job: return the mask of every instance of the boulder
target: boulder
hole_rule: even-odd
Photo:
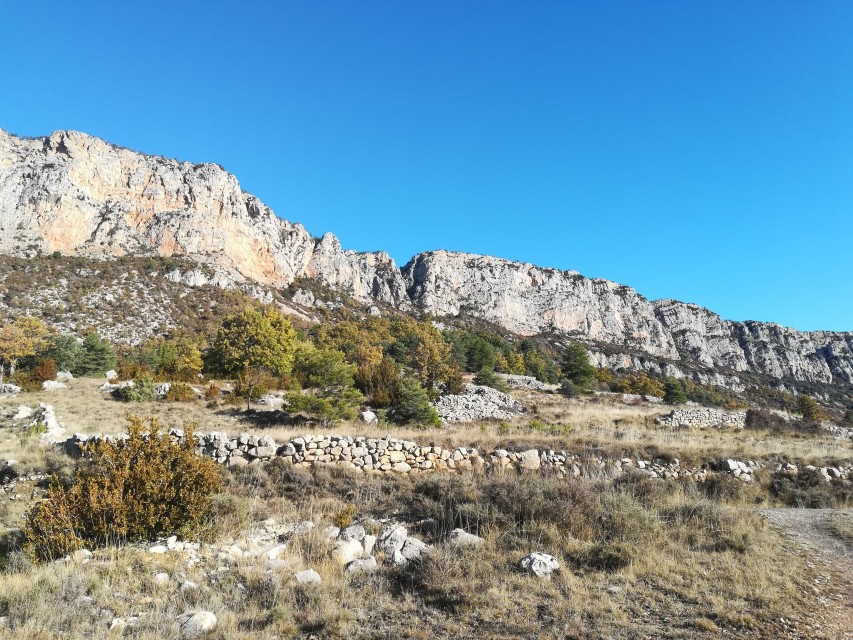
[[[370,411],[362,411],[358,416],[361,421],[369,424],[378,422],[378,417],[374,412]]]
[[[348,573],[354,573],[374,571],[379,567],[375,558],[376,557],[371,556],[363,559],[356,559],[346,565],[345,571]]]
[[[61,382],[54,381],[50,380],[42,381],[42,389],[49,391],[60,389],[68,389],[67,385]]]
[[[545,577],[549,576],[555,571],[559,569],[559,563],[553,556],[540,552],[534,552],[522,558],[519,564],[520,568],[538,577]]]
[[[461,528],[457,528],[450,533],[447,539],[447,543],[454,546],[477,546],[483,543],[484,539],[476,535],[467,532]]]
[[[210,631],[214,630],[217,624],[217,619],[214,613],[207,611],[201,611],[192,613],[188,612],[181,615],[177,618],[180,630],[180,637],[184,640],[190,640]]]
[[[423,542],[415,538],[407,537],[400,551],[400,555],[407,561],[411,561],[419,559],[426,551],[429,547]]]
[[[363,540],[366,534],[364,527],[360,524],[354,524],[342,530],[339,535],[341,540],[354,540],[359,541]]]
[[[338,540],[335,545],[331,553],[332,558],[339,563],[345,565],[359,557],[363,552],[363,548],[361,542],[354,539],[348,540]]]
[[[392,555],[396,552],[401,550],[407,538],[407,529],[400,525],[390,525],[384,529],[379,538],[378,543],[379,549],[388,555]]]
[[[20,387],[10,383],[4,383],[0,385],[0,395],[12,395],[20,393],[21,389]]]
[[[531,470],[538,470],[541,465],[539,453],[535,448],[519,453],[519,462],[522,469]]]
[[[299,584],[320,584],[322,580],[319,574],[314,569],[308,569],[295,573],[294,577]]]

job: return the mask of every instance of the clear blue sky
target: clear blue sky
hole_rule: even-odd
[[[5,2],[0,9],[0,127],[19,134],[43,135],[57,129],[79,129],[128,147],[187,160],[220,162],[281,216],[304,224],[315,236],[333,230],[346,248],[387,250],[402,264],[416,252],[441,248],[496,255],[608,278],[631,286],[650,298],[670,297],[698,303],[728,318],[775,321],[802,329],[853,329],[853,1],[838,1],[505,2],[325,1],[283,2]]]

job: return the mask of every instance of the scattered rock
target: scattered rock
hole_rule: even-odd
[[[345,565],[358,558],[363,552],[363,548],[361,542],[355,539],[343,540],[337,541],[331,553],[332,558],[341,564]]]
[[[553,556],[540,552],[535,552],[523,557],[519,564],[522,570],[529,572],[538,577],[546,577],[552,575],[550,574],[559,569],[559,563]]]
[[[322,580],[319,574],[314,569],[309,569],[302,571],[293,574],[298,584],[320,584]]]
[[[524,407],[511,396],[486,386],[467,384],[464,393],[460,395],[445,395],[437,399],[434,404],[440,418],[446,423],[454,423],[467,422],[489,418],[504,420],[508,420],[513,418],[524,411]]]
[[[214,613],[207,611],[202,611],[193,613],[185,613],[177,617],[180,628],[180,635],[182,639],[189,640],[197,637],[204,633],[214,630],[217,624],[217,619]]]
[[[359,418],[362,422],[369,423],[378,423],[378,418],[374,412],[370,411],[364,411],[359,414]]]
[[[375,557],[370,556],[366,558],[354,560],[347,564],[345,571],[349,573],[369,572],[377,569],[378,565]]]
[[[407,538],[407,529],[400,525],[390,525],[384,529],[378,540],[378,545],[381,550],[391,557],[396,552],[401,550]]]
[[[484,539],[476,535],[467,532],[461,528],[457,528],[450,532],[447,540],[448,544],[455,546],[477,546],[483,543]]]

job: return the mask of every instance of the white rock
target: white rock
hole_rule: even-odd
[[[377,539],[377,537],[369,534],[366,534],[363,539],[362,542],[364,550],[364,555],[368,556],[372,555]]]
[[[13,420],[24,420],[30,418],[34,415],[34,410],[26,405],[20,405],[16,413],[13,417]]]
[[[331,553],[332,558],[340,564],[346,564],[359,557],[363,552],[362,543],[358,540],[353,539],[351,540],[338,540],[335,545]]]
[[[408,561],[418,560],[429,547],[425,543],[415,538],[407,537],[400,551],[401,555]]]
[[[552,575],[550,574],[559,569],[559,563],[553,556],[540,552],[534,552],[523,558],[520,562],[520,568],[531,573],[538,577],[546,577]]]
[[[360,524],[354,524],[342,530],[338,536],[343,540],[362,540],[366,534],[364,527]]]
[[[393,555],[394,552],[401,550],[407,537],[407,529],[401,525],[390,525],[384,529],[379,538],[378,543],[379,549],[389,555]]]
[[[155,575],[153,580],[156,585],[162,586],[168,584],[170,581],[170,575],[165,572],[159,572]]]
[[[67,385],[61,382],[53,381],[42,381],[42,389],[49,391],[61,389],[68,389]]]
[[[217,623],[217,619],[214,613],[207,611],[202,611],[193,613],[185,613],[176,618],[180,627],[180,637],[185,640],[190,640],[216,628]]]
[[[376,570],[379,567],[375,558],[376,557],[370,556],[366,558],[354,560],[346,565],[346,573],[352,573],[367,572]]]
[[[296,581],[301,584],[318,584],[322,582],[320,575],[313,569],[309,569],[307,570],[301,571],[294,574]]]
[[[154,554],[165,554],[169,550],[166,546],[157,544],[153,546],[148,549],[148,552]]]
[[[364,411],[359,414],[359,418],[362,422],[369,423],[378,423],[378,418],[374,412],[370,411]]]
[[[457,528],[450,532],[447,540],[448,544],[455,546],[476,546],[483,543],[484,539],[476,535],[467,532],[461,528]]]

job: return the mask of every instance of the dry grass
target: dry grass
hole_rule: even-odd
[[[317,525],[313,533],[292,539],[283,556],[287,568],[270,572],[253,560],[230,562],[214,556],[194,567],[181,554],[152,555],[134,548],[100,550],[89,563],[30,567],[13,553],[0,577],[0,615],[8,615],[16,638],[105,638],[113,617],[139,616],[138,625],[125,631],[124,638],[159,639],[177,637],[176,616],[187,610],[214,610],[220,623],[210,638],[261,639],[287,637],[348,638],[669,638],[776,637],[778,617],[790,618],[805,606],[800,594],[812,576],[803,558],[784,548],[778,536],[749,512],[763,491],[735,480],[699,485],[637,479],[629,475],[615,481],[507,475],[379,477],[352,474],[334,466],[307,470],[277,462],[232,470],[200,538],[205,542],[232,543],[254,533],[267,518],[294,523],[309,519]],[[208,407],[206,402],[123,404],[96,390],[101,381],[79,379],[66,391],[32,393],[0,401],[4,405],[52,403],[68,431],[115,433],[124,429],[126,411],[157,417],[165,427],[195,422],[201,431],[264,431],[279,440],[318,431],[374,436],[392,435],[446,445],[518,448],[531,445],[616,456],[664,454],[690,462],[725,456],[760,459],[775,455],[806,461],[851,458],[851,444],[824,438],[745,431],[700,431],[661,429],[652,419],[666,408],[612,404],[586,398],[568,401],[558,395],[513,391],[531,410],[511,426],[489,423],[428,430],[346,423],[328,430],[257,425],[264,412],[249,414],[229,406]],[[376,573],[349,576],[331,558],[321,528],[350,517],[363,521],[374,535],[382,529],[378,519],[391,518],[407,522],[411,532],[436,546],[427,560],[402,570],[386,565]],[[67,474],[68,459],[47,452],[20,434],[20,425],[0,425],[0,457],[14,457],[30,468],[49,468]],[[534,549],[557,555],[563,569],[550,580],[536,580],[516,570],[517,559]],[[482,547],[462,551],[444,546],[445,534],[458,525],[486,538]],[[0,516],[7,529],[14,529],[23,508],[39,497],[36,486],[22,482],[22,491],[36,491],[17,502],[4,501]],[[322,576],[322,585],[297,586],[291,574],[310,567]],[[173,577],[167,585],[155,585],[152,577],[161,570]],[[199,591],[180,591],[183,579],[199,583]]]
[[[125,630],[124,637],[147,639],[177,637],[176,616],[188,610],[214,610],[220,623],[210,638],[265,639],[288,637],[345,638],[620,638],[637,637],[714,638],[723,632],[743,637],[770,637],[773,619],[797,606],[797,587],[808,575],[804,561],[781,548],[777,535],[751,514],[708,500],[689,486],[644,482],[615,485],[583,481],[559,481],[539,476],[477,477],[365,478],[338,471],[318,475],[301,470],[288,475],[259,467],[232,478],[229,499],[242,505],[237,514],[220,504],[229,525],[218,532],[221,544],[234,542],[266,517],[289,523],[310,519],[318,526],[309,534],[292,538],[283,556],[287,568],[270,572],[256,560],[225,561],[214,556],[191,568],[180,552],[157,556],[131,547],[98,551],[89,563],[24,567],[1,574],[0,615],[8,615],[16,638],[105,638],[113,617],[140,616],[136,627]],[[432,555],[402,570],[384,564],[377,573],[349,576],[332,559],[321,529],[350,505],[374,532],[382,526],[369,518],[395,516],[410,522],[410,532],[435,545]],[[557,555],[563,568],[550,579],[535,579],[515,569],[519,557],[536,549]],[[486,540],[481,547],[462,550],[443,545],[443,534],[461,513]],[[599,566],[589,550],[610,544],[629,548],[627,562],[617,567]],[[310,567],[323,577],[320,585],[297,586],[291,574]],[[163,571],[172,577],[167,585],[155,585],[154,574]],[[181,591],[184,579],[198,583],[199,591]],[[282,497],[288,490],[299,492],[296,500]]]
[[[212,408],[203,400],[192,402],[149,402],[129,404],[116,401],[106,393],[96,390],[103,380],[74,379],[67,390],[28,392],[14,398],[0,399],[0,406],[25,404],[36,407],[39,402],[53,403],[60,420],[70,433],[116,433],[125,430],[127,411],[156,418],[167,428],[195,422],[201,431],[264,432],[281,441],[306,433],[326,433],[380,437],[390,434],[418,441],[488,450],[498,447],[542,446],[579,452],[597,450],[619,457],[626,455],[651,455],[661,452],[688,462],[698,462],[728,456],[743,459],[765,459],[777,456],[806,463],[853,458],[853,443],[825,436],[762,432],[750,430],[706,430],[662,428],[653,419],[670,408],[658,405],[629,406],[594,397],[568,400],[559,395],[525,390],[512,390],[513,394],[528,407],[528,412],[508,425],[491,422],[456,425],[439,429],[422,429],[385,424],[369,425],[356,421],[339,423],[329,428],[280,425],[269,419],[276,413],[260,408],[248,414],[242,408],[220,404]],[[35,453],[6,434],[0,442],[0,454],[19,459]]]

